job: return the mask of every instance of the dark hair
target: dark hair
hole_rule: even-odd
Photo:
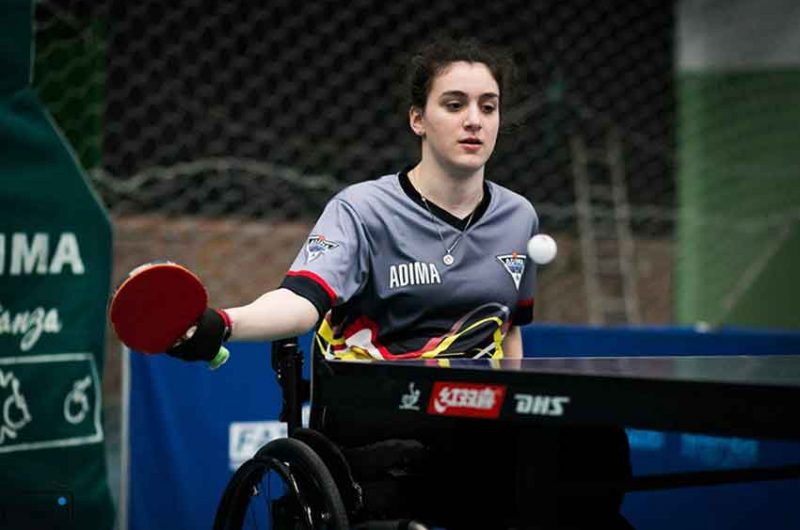
[[[509,53],[503,50],[485,45],[472,38],[458,39],[441,38],[433,41],[422,47],[410,60],[407,75],[408,93],[410,97],[409,104],[414,107],[424,108],[434,80],[446,67],[455,62],[483,63],[487,66],[497,83],[503,96],[507,94],[510,82],[514,72],[514,66],[513,61]]]

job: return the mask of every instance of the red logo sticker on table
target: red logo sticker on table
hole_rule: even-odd
[[[488,418],[498,418],[507,388],[501,385],[494,385],[458,382],[436,382],[433,387],[428,409],[428,414],[451,416]]]

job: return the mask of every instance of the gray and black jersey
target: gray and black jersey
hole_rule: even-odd
[[[538,219],[530,202],[516,193],[488,181],[484,183],[484,198],[471,217],[461,220],[428,201],[427,206],[403,172],[346,187],[328,203],[281,285],[312,302],[323,316],[316,336],[326,357],[396,359],[439,357],[502,357],[502,340],[511,325],[525,325],[532,320],[536,268],[526,254],[527,241],[538,231]]]

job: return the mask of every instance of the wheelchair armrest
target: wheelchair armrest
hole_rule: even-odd
[[[287,423],[289,435],[296,429],[302,426],[302,404],[310,399],[310,382],[302,378],[303,364],[303,353],[298,346],[297,337],[293,337],[272,342],[272,348],[271,363],[282,391],[282,408],[279,416],[279,420]]]

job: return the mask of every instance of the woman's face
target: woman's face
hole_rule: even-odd
[[[411,127],[423,140],[423,155],[433,156],[441,166],[456,173],[471,173],[483,167],[493,152],[498,134],[500,118],[499,101],[500,93],[498,84],[491,72],[485,64],[459,61],[449,65],[434,78],[424,109],[412,108],[410,114]]]

